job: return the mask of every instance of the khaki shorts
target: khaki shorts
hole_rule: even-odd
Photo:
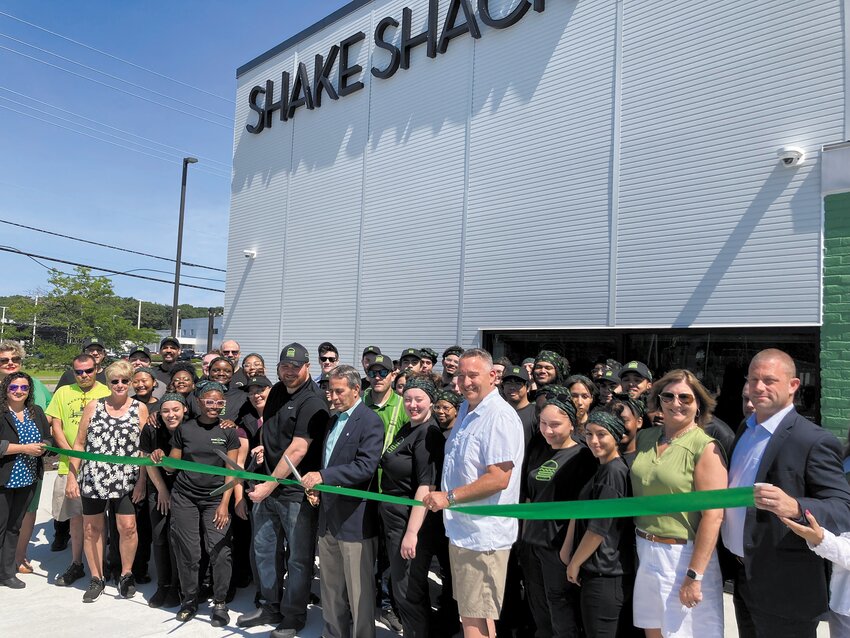
[[[65,498],[65,490],[67,479],[67,475],[57,475],[53,485],[52,502],[52,517],[58,521],[65,521],[78,516],[82,516],[82,504],[80,498],[72,499]]]
[[[470,618],[498,619],[501,612],[504,595],[508,561],[510,553],[509,549],[483,551],[476,551],[458,547],[450,543],[449,552],[454,596],[457,601],[460,616]]]

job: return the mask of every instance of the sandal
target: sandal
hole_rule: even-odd
[[[31,564],[26,558],[19,565],[17,571],[21,574],[31,574],[35,571]]]

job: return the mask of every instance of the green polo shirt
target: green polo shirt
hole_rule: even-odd
[[[381,405],[376,404],[372,398],[372,389],[367,389],[363,396],[363,403],[369,408],[376,412],[381,419],[383,423],[385,431],[385,435],[382,453],[384,452],[394,439],[396,434],[405,424],[409,422],[409,418],[404,410],[402,397],[391,391],[387,400]]]

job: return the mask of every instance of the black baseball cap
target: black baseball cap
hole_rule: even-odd
[[[653,381],[652,375],[646,364],[638,361],[631,361],[622,366],[622,367],[619,371],[619,375],[621,376],[627,373],[635,373],[647,380],[651,382]]]
[[[96,337],[91,337],[85,341],[82,347],[82,352],[85,352],[88,348],[93,346],[98,347],[105,350],[105,346],[104,346],[103,342]]]
[[[133,357],[133,355],[138,354],[143,354],[150,361],[150,349],[143,345],[137,345],[129,352],[128,359]]]
[[[175,337],[171,336],[167,336],[161,341],[159,346],[160,350],[167,344],[171,344],[175,345],[179,349],[181,346],[179,340]]]
[[[381,367],[391,372],[395,370],[392,359],[384,355],[380,354],[376,356],[376,357],[374,362],[369,365],[370,370],[372,367],[377,366]]]
[[[601,377],[596,381],[597,384],[602,383],[609,383],[615,385],[620,385],[620,380],[618,372],[610,369],[606,369],[603,373]]]
[[[338,349],[330,342],[325,341],[321,343],[318,347],[318,353],[320,354],[324,352],[332,351],[338,356],[339,354]]]
[[[524,366],[510,366],[503,371],[502,379],[503,383],[507,378],[518,378],[526,383],[530,380],[529,379],[527,372]]]
[[[294,342],[283,347],[280,354],[279,363],[289,363],[301,366],[310,361],[309,354],[306,348],[297,342]]]
[[[258,375],[253,377],[249,377],[242,387],[240,388],[247,392],[250,386],[272,387],[273,384],[270,381],[265,375]]]
[[[399,361],[405,357],[414,357],[421,360],[422,356],[421,351],[416,348],[406,348],[399,357]]]
[[[368,354],[374,354],[378,355],[382,354],[380,347],[370,345],[363,349],[362,357],[364,357]]]

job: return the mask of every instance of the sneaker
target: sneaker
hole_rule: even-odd
[[[89,587],[83,596],[83,603],[91,603],[96,601],[100,597],[103,592],[105,587],[104,579],[92,578]]]
[[[184,602],[181,607],[176,616],[176,620],[180,622],[186,622],[191,619],[196,615],[197,611],[197,604],[194,600],[189,602]]]
[[[21,589],[26,587],[26,583],[15,576],[11,577],[0,581],[0,585],[13,589]]]
[[[270,633],[270,638],[296,638],[297,634],[297,630],[293,628],[277,628]]]
[[[69,543],[70,537],[66,535],[62,534],[63,535],[57,534],[54,539],[51,545],[50,550],[52,552],[58,552],[62,551],[66,549]]]
[[[60,586],[69,586],[79,579],[85,576],[85,572],[82,563],[72,563],[63,574],[57,577],[55,581],[55,585]]]
[[[382,611],[379,620],[379,621],[392,631],[396,633],[402,633],[403,627],[398,617],[392,609],[387,609]]]
[[[282,622],[283,618],[282,614],[278,611],[270,609],[262,605],[261,607],[251,612],[245,613],[239,616],[236,622],[236,626],[246,628],[264,625],[277,625]]]
[[[124,598],[132,598],[136,592],[136,587],[135,578],[131,572],[120,577],[118,586],[119,594]]]
[[[225,602],[214,602],[213,607],[211,625],[214,627],[220,627],[228,625],[230,619],[227,606]]]

